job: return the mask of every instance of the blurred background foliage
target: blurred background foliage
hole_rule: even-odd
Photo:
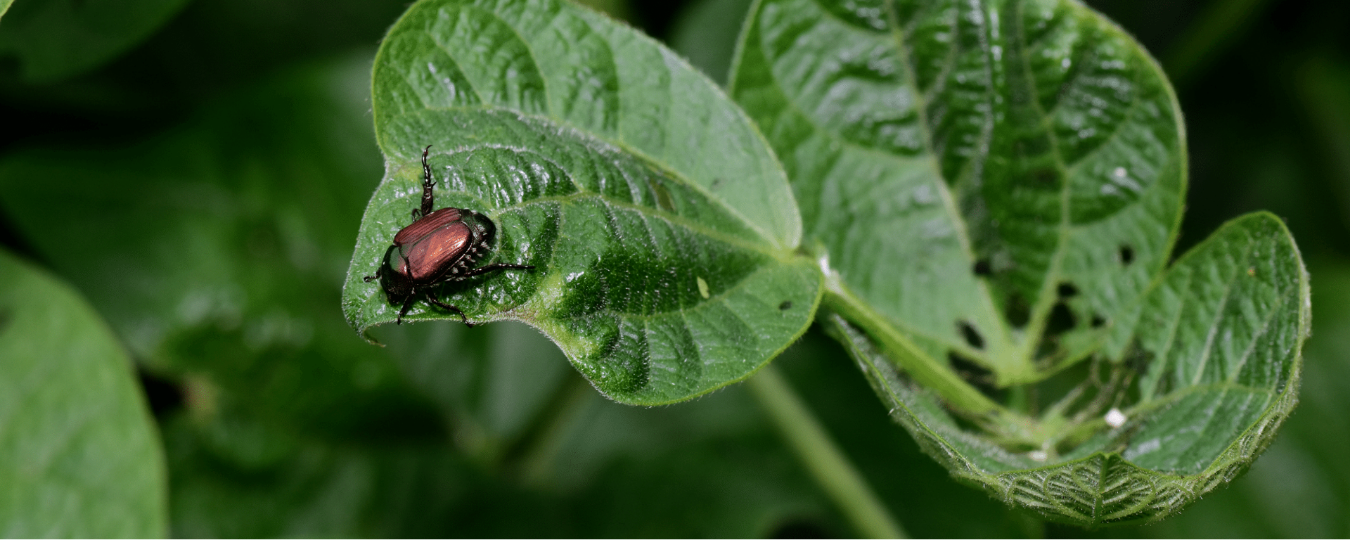
[[[854,534],[785,447],[746,390],[735,386],[689,403],[647,410],[609,403],[588,387],[547,340],[527,326],[499,323],[470,330],[453,323],[378,328],[384,348],[366,345],[342,320],[337,298],[362,210],[382,174],[369,111],[369,66],[379,38],[407,6],[404,0],[26,0],[0,2],[0,245],[73,284],[103,316],[132,355],[164,441],[169,477],[170,534],[177,536],[778,536],[849,536]],[[896,426],[838,345],[812,330],[777,363],[906,529],[915,536],[1350,537],[1350,236],[1350,3],[1307,0],[1095,0],[1088,2],[1132,33],[1159,58],[1178,89],[1189,133],[1191,182],[1179,253],[1235,215],[1265,208],[1285,218],[1311,267],[1315,332],[1306,349],[1302,403],[1273,445],[1246,476],[1174,517],[1156,524],[1088,531],[1044,524],[953,481]],[[588,3],[665,41],[723,82],[748,0],[592,1]]]

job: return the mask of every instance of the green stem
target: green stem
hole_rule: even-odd
[[[526,485],[542,486],[548,483],[556,466],[556,461],[570,429],[595,394],[589,383],[573,371],[542,412],[540,416],[525,433],[532,434],[513,444],[509,457],[514,457],[520,477]]]
[[[835,287],[827,286],[822,304],[864,330],[886,352],[888,357],[894,361],[919,383],[936,392],[952,406],[973,414],[982,414],[998,410],[1000,406],[963,380],[947,366],[938,362],[920,350],[905,336],[870,308],[847,292]]]
[[[819,422],[773,366],[767,366],[749,380],[747,386],[818,483],[835,503],[860,534],[873,538],[904,538],[905,534],[861,476],[830,438]]]

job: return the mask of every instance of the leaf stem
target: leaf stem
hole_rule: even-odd
[[[812,475],[860,534],[873,538],[906,538],[904,531],[858,472],[834,443],[816,418],[773,366],[767,366],[748,381],[747,386]]]
[[[939,363],[915,346],[912,342],[868,306],[827,277],[825,293],[822,304],[861,328],[885,350],[888,357],[924,386],[935,391],[952,406],[973,414],[982,414],[998,410],[1000,406],[963,380],[947,366]]]
[[[562,448],[568,433],[579,415],[595,396],[592,386],[572,369],[566,381],[559,389],[527,432],[529,436],[517,442],[509,455],[515,458],[516,470],[524,484],[534,486],[545,486],[552,479],[558,455]]]

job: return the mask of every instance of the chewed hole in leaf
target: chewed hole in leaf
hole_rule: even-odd
[[[1030,320],[1031,311],[1030,306],[1024,297],[1018,293],[1014,293],[1009,296],[1005,310],[1005,317],[1008,323],[1013,327],[1019,329],[1026,327]]]
[[[1078,290],[1076,286],[1069,282],[1061,282],[1057,288],[1057,293],[1060,299],[1070,298],[1078,295]]]
[[[1128,265],[1132,263],[1134,259],[1134,250],[1129,244],[1124,244],[1119,247],[1119,260],[1124,265]]]
[[[791,301],[784,301],[777,307],[781,311],[785,311],[791,309],[793,305]]]
[[[997,386],[994,374],[988,368],[956,351],[949,351],[948,360],[952,369],[962,378],[988,397],[997,401],[1002,400],[1006,392]]]
[[[1057,302],[1052,309],[1046,327],[1046,335],[1056,337],[1074,328],[1077,324],[1076,318],[1072,311],[1065,302]]]
[[[1090,323],[1093,328],[1100,328],[1106,325],[1106,318],[1099,314],[1094,314],[1091,319]]]
[[[1060,336],[1077,326],[1077,318],[1065,302],[1059,301],[1054,304],[1049,315],[1043,335],[1037,349],[1037,357],[1044,359],[1052,356],[1059,350]]]
[[[957,322],[958,330],[968,345],[978,350],[984,350],[984,339],[973,325],[966,321],[962,320]]]
[[[984,259],[980,259],[975,262],[972,270],[975,275],[985,277],[992,275],[992,265],[989,259],[985,258]]]

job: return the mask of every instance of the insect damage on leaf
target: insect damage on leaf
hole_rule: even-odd
[[[1076,1],[1034,0],[1000,3],[761,0],[748,16],[730,85],[733,96],[759,123],[782,159],[803,212],[807,240],[823,247],[833,272],[825,302],[844,318],[831,324],[895,415],[953,474],[983,486],[1007,502],[1035,509],[1052,519],[1091,525],[1166,516],[1250,464],[1295,400],[1307,284],[1297,250],[1279,220],[1259,214],[1234,221],[1168,270],[1185,196],[1186,152],[1180,109],[1163,71],[1127,33]]]

